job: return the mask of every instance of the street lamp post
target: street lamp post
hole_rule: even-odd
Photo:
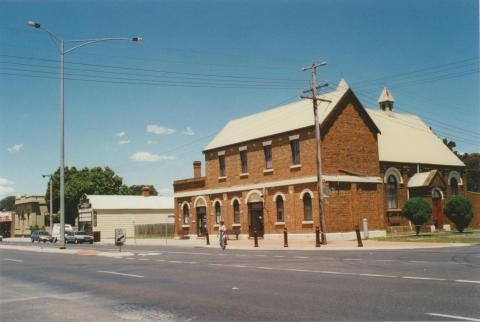
[[[60,228],[61,248],[64,249],[66,244],[65,241],[65,209],[64,186],[64,55],[74,50],[84,46],[100,42],[111,41],[124,41],[126,40],[136,42],[142,42],[143,38],[139,37],[129,38],[104,38],[72,40],[66,40],[58,37],[57,35],[43,27],[39,23],[32,21],[28,21],[28,26],[36,29],[40,29],[48,33],[48,34],[60,51],[60,62],[61,72],[60,82],[61,80],[60,97],[61,109],[60,113],[61,129],[60,152]],[[65,43],[73,43],[72,47],[65,49]]]
[[[53,229],[53,202],[52,198],[53,194],[53,175],[42,175],[43,178],[48,177],[49,177],[50,191],[50,198],[49,202],[50,206],[49,213],[50,221],[49,219],[50,227],[50,234],[52,237]]]

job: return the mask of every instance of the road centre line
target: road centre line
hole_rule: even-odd
[[[300,256],[294,256],[294,258],[301,259],[307,259],[310,257]]]
[[[397,276],[392,275],[376,274],[362,273],[357,275],[361,276],[378,277],[397,278],[399,277]]]
[[[103,271],[101,270],[96,272],[100,273],[111,274],[116,275],[132,277],[140,278],[144,278],[145,277],[141,275],[131,274],[124,273],[109,271]]]
[[[465,283],[469,283],[480,284],[480,281],[474,280],[455,280],[455,282]]]
[[[441,278],[437,278],[423,277],[407,276],[402,276],[401,278],[405,279],[409,279],[426,280],[433,280],[440,281],[444,281],[447,279]]]
[[[475,318],[471,318],[460,316],[451,315],[436,313],[424,313],[427,315],[442,317],[447,318],[456,319],[466,321],[480,321],[480,319]]]
[[[413,261],[407,261],[410,263],[427,263],[427,261],[415,260],[411,260]]]
[[[343,260],[348,261],[359,261],[363,259],[353,258],[346,258]]]
[[[23,260],[8,258],[4,258],[5,261],[9,261],[21,263],[25,262]]]

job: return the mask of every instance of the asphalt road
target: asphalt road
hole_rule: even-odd
[[[480,320],[480,246],[433,249],[382,251],[243,251],[150,246],[128,246],[123,250],[134,252],[133,256],[119,258],[26,252],[0,249],[0,267],[1,272],[0,315],[1,321],[86,321],[112,321],[153,320],[157,321],[236,320],[256,321],[261,320],[291,321],[308,320],[339,321],[367,321],[435,320],[439,321]],[[115,249],[111,246],[73,245],[69,248],[106,250]]]

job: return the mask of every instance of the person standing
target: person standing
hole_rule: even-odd
[[[225,221],[220,221],[219,233],[219,237],[220,245],[223,251],[226,247],[226,240],[227,236],[226,231],[227,230],[225,225],[224,222]]]

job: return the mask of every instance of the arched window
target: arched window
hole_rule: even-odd
[[[189,208],[187,204],[184,204],[183,209],[183,220],[184,224],[188,224],[189,222]]]
[[[239,224],[240,222],[240,205],[238,200],[234,200],[233,204],[234,218],[234,224]]]
[[[458,182],[456,178],[454,177],[452,177],[450,181],[451,191],[451,195],[454,196],[458,194]]]
[[[277,218],[277,222],[283,222],[285,221],[284,216],[284,202],[282,196],[278,195],[276,198],[276,202]]]
[[[221,207],[220,202],[216,202],[215,205],[215,223],[218,224],[220,223],[221,219]]]
[[[307,221],[311,221],[312,219],[312,199],[309,193],[305,193],[303,197],[304,213],[304,220]]]
[[[388,209],[396,209],[397,207],[397,181],[395,176],[391,174],[388,178],[387,183],[387,201]]]

